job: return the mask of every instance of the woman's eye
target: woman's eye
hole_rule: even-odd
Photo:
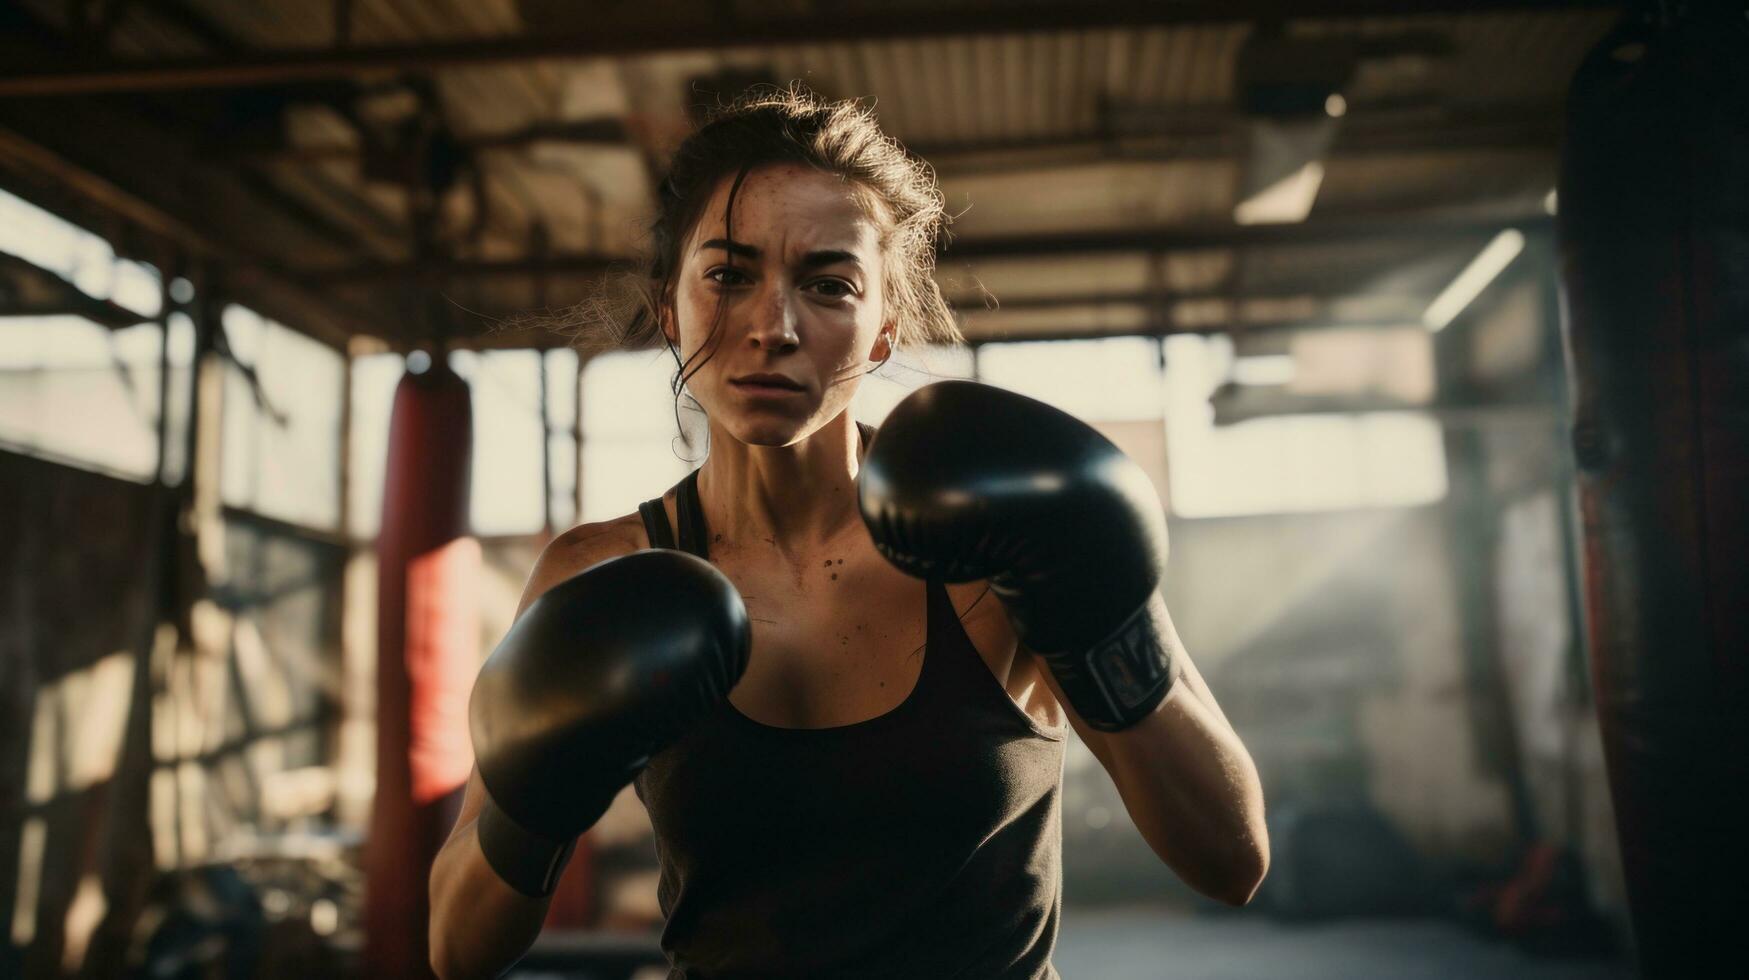
[[[730,267],[720,267],[706,272],[707,279],[720,285],[735,285],[740,284],[746,280],[745,275],[738,270]],[[727,282],[718,276],[737,277]]]
[[[834,291],[828,291],[823,294],[832,298],[844,298],[854,294],[854,289],[849,283],[839,279],[824,279],[818,281],[813,285],[829,287]]]

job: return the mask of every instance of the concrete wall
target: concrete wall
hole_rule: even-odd
[[[0,975],[55,976],[80,965],[104,914],[153,866],[145,817],[147,729],[138,707],[153,636],[159,584],[158,566],[140,559],[160,551],[156,520],[162,501],[152,488],[8,453],[0,453],[0,673],[0,927],[7,930]],[[113,961],[115,942],[104,952]]]
[[[1186,647],[1257,764],[1271,812],[1363,805],[1380,810],[1434,868],[1498,860],[1510,842],[1505,790],[1470,741],[1471,705],[1463,674],[1459,621],[1442,508],[1434,507],[1171,522],[1172,557],[1165,595]],[[1094,899],[1188,895],[1139,839],[1105,773],[1083,748],[1070,758],[1065,820],[1065,866],[1071,895]]]
[[[9,931],[10,975],[117,974],[141,909],[164,871],[241,860],[275,849],[274,834],[329,829],[335,795],[334,770],[328,765],[342,682],[339,653],[341,550],[273,524],[238,515],[209,528],[219,560],[206,567],[195,561],[192,539],[170,533],[176,504],[170,492],[28,457],[0,453],[0,582],[0,687],[6,699],[0,722],[0,917]]]

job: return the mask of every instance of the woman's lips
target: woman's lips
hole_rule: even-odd
[[[766,398],[780,398],[785,396],[798,395],[802,393],[802,389],[774,384],[735,381],[730,384],[738,390],[755,397]]]

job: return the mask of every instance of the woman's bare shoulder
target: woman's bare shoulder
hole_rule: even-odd
[[[523,607],[547,590],[597,563],[632,553],[648,547],[648,539],[639,514],[634,512],[611,520],[581,524],[564,531],[546,545],[531,572],[521,603]]]
[[[558,535],[547,547],[543,560],[548,558],[568,565],[575,564],[578,570],[602,560],[639,550],[649,546],[640,513],[633,512],[614,519],[577,525]]]

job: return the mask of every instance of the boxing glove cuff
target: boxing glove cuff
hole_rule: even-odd
[[[524,829],[492,802],[488,796],[479,814],[476,826],[481,851],[494,872],[513,889],[529,897],[540,898],[551,895],[575,848],[576,838],[565,841],[554,841]]]
[[[1164,700],[1179,672],[1163,630],[1152,614],[1154,604],[1151,597],[1106,639],[1085,650],[1041,653],[1071,706],[1093,729],[1112,733],[1129,728],[1151,713]]]

